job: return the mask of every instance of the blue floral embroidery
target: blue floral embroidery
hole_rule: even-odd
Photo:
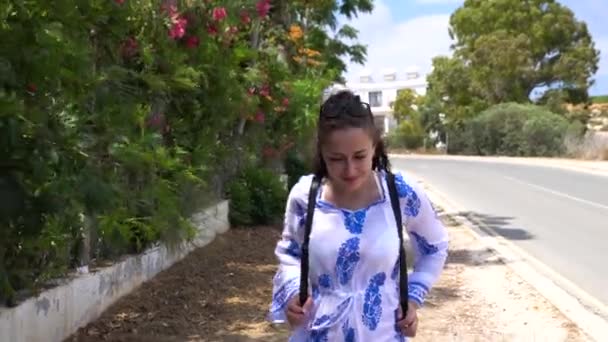
[[[359,251],[359,238],[355,237],[350,239],[343,243],[339,250],[337,259],[336,264],[336,273],[340,284],[344,285],[348,283],[352,277],[354,269],[360,258]]]
[[[352,329],[349,325],[349,321],[347,320],[344,324],[342,328],[344,339],[345,342],[355,342],[355,332],[353,327]]]
[[[404,211],[406,215],[413,217],[417,216],[419,213],[420,208],[421,204],[420,200],[415,192],[412,192],[412,196],[407,199],[406,207],[405,207]]]
[[[429,243],[428,242],[424,237],[420,235],[415,232],[411,232],[412,236],[414,236],[415,239],[418,247],[418,250],[424,255],[429,255],[438,252],[438,247]]]
[[[324,329],[329,328],[337,324],[341,317],[344,317],[345,311],[349,306],[352,302],[352,298],[348,298],[343,301],[335,308],[334,312],[330,315],[324,315],[315,320],[312,326],[312,330],[316,330],[320,331]]]
[[[297,259],[300,259],[301,255],[301,250],[299,245],[295,240],[291,239],[289,242],[289,245],[286,250],[286,253],[291,256]]]
[[[414,217],[418,215],[420,210],[421,202],[418,196],[411,186],[408,185],[400,174],[394,176],[398,194],[400,198],[406,198],[406,205],[404,209],[404,212],[406,215]]]
[[[387,276],[383,272],[375,275],[371,278],[365,293],[362,320],[364,325],[372,331],[376,329],[382,315],[382,296],[380,292],[380,287],[383,286]]]
[[[366,216],[366,210],[361,210],[353,212],[343,211],[344,219],[347,230],[353,234],[361,234],[365,220]]]
[[[330,321],[330,316],[328,315],[323,315],[315,320],[314,325],[315,326],[321,325]]]
[[[296,280],[295,278],[286,282],[274,293],[272,301],[271,310],[272,312],[276,312],[282,310],[286,305],[289,298],[289,295],[292,290],[297,284]]]
[[[326,329],[312,330],[310,337],[312,342],[329,342],[328,337],[329,329],[325,328]],[[326,323],[330,320],[330,316],[328,315],[324,315],[315,320],[313,326],[323,325],[322,324]]]
[[[429,291],[429,290],[425,285],[418,282],[412,282],[408,284],[408,297],[410,300],[414,300],[416,302],[421,306],[423,305],[424,301],[424,299]]]
[[[319,285],[318,287],[315,283],[313,286],[312,284],[312,293],[313,299],[317,300],[320,294],[320,292]]]
[[[322,288],[327,289],[331,288],[331,279],[330,275],[326,274],[322,274],[319,278],[319,284]]]
[[[397,190],[398,195],[400,198],[404,198],[408,196],[414,190],[406,183],[401,174],[395,174],[395,182]]]

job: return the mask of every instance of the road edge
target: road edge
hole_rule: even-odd
[[[608,167],[601,168],[591,165],[595,162],[600,163],[608,163],[608,161],[594,161],[571,159],[548,158],[532,157],[517,157],[495,156],[475,156],[453,155],[446,155],[408,154],[388,153],[389,158],[405,159],[412,158],[428,159],[470,161],[498,163],[516,165],[523,165],[538,166],[588,174],[603,177],[608,177]]]
[[[608,307],[534,257],[524,251],[511,242],[501,237],[481,222],[457,214],[465,210],[427,182],[420,175],[404,170],[396,170],[408,175],[417,181],[424,189],[431,202],[444,210],[446,214],[452,217],[465,227],[478,240],[486,247],[497,253],[511,270],[534,288],[540,295],[544,297],[586,334],[595,341],[605,340],[608,334]]]

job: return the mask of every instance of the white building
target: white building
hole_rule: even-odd
[[[380,80],[375,80],[371,71],[364,71],[359,76],[359,80],[355,82],[347,82],[346,85],[342,84],[336,84],[328,91],[332,92],[342,89],[348,89],[360,96],[362,101],[369,103],[378,127],[382,128],[385,133],[388,133],[390,129],[394,127],[396,123],[394,119],[392,105],[396,99],[399,91],[406,89],[412,89],[419,95],[426,94],[427,83],[425,78],[421,76],[418,68],[413,67],[404,70],[403,74],[400,78],[396,71],[392,69],[387,69],[383,70]]]

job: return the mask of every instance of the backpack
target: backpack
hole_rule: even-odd
[[[406,259],[406,255],[403,243],[402,219],[395,179],[395,175],[387,170],[386,175],[389,193],[397,227],[399,240],[399,254],[400,274],[399,283],[400,303],[404,318],[407,312],[408,306],[407,290],[408,279]],[[308,297],[309,252],[309,244],[316,201],[317,194],[321,183],[321,178],[315,175],[310,187],[305,225],[305,231],[304,240],[302,246],[301,261],[300,286],[299,297],[300,305],[304,305]],[[404,289],[406,289],[406,295],[402,296]]]

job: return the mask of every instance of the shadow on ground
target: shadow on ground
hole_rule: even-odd
[[[511,223],[514,219],[514,217],[504,216],[498,216],[489,214],[485,214],[471,211],[458,212],[457,215],[464,217],[468,219],[477,225],[477,227],[485,231],[489,230],[494,233],[506,239],[516,241],[529,240],[534,238],[534,235],[530,234],[527,230],[517,227],[512,227]]]

